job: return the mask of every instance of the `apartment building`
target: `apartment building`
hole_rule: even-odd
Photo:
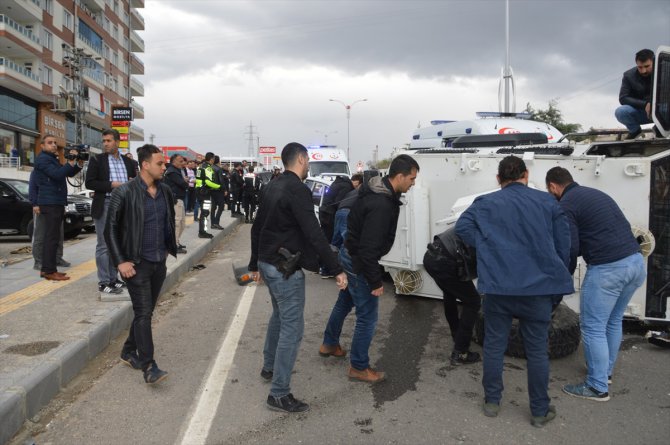
[[[144,109],[135,99],[143,96],[143,85],[137,76],[144,75],[144,64],[136,53],[144,53],[144,41],[137,32],[145,29],[144,19],[138,10],[144,7],[144,0],[1,0],[0,5],[0,167],[7,164],[30,166],[39,152],[39,138],[46,134],[54,135],[60,147],[77,142],[91,145],[94,152],[101,149],[101,131],[111,127],[111,108],[117,106],[132,107],[134,120],[127,135],[122,135],[122,146],[128,146],[129,141],[144,141],[144,132],[135,120],[144,118]]]

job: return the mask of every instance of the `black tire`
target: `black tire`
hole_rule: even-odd
[[[79,229],[67,231],[68,232],[64,232],[64,239],[67,240],[73,239],[78,236],[81,232],[82,229],[80,227]]]
[[[569,355],[576,351],[579,345],[581,336],[579,322],[579,315],[571,309],[566,304],[562,303],[553,311],[552,320],[549,331],[548,350],[550,359],[561,358]],[[506,351],[506,355],[519,358],[525,358],[525,353],[522,336],[518,328],[518,320],[514,319],[510,333],[508,347]],[[484,321],[483,314],[480,312],[473,334],[473,339],[478,345],[483,345],[484,337]]]

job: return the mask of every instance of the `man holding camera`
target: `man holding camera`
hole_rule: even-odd
[[[35,163],[35,181],[38,188],[37,203],[41,217],[41,222],[44,226],[44,240],[42,248],[42,262],[40,276],[48,280],[63,281],[71,279],[65,273],[57,272],[57,253],[60,237],[60,233],[67,204],[67,185],[66,178],[76,175],[81,169],[83,162],[78,156],[78,150],[70,150],[66,155],[67,162],[61,166],[58,157],[58,147],[54,136],[43,136],[41,143],[41,152],[38,156]]]
[[[118,187],[132,178],[136,177],[136,168],[132,160],[120,154],[118,149],[120,138],[118,131],[112,129],[104,130],[102,140],[104,152],[91,158],[88,165],[85,184],[87,189],[94,191],[91,213],[95,224],[97,239],[95,254],[99,287],[101,297],[107,297],[111,295],[123,293],[124,283],[117,279],[117,270],[108,254],[108,249],[104,237],[104,228],[112,190]]]

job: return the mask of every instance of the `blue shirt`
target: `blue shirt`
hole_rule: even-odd
[[[571,230],[570,270],[575,271],[577,257],[582,256],[585,262],[590,265],[606,264],[617,261],[640,251],[640,247],[632,233],[631,226],[614,200],[602,191],[588,187],[581,186],[577,183],[573,182],[565,188],[559,203],[568,217]]]
[[[124,183],[128,181],[128,176],[126,166],[120,154],[118,158],[111,154],[107,157],[108,159],[109,173],[109,180],[112,182],[119,182]],[[107,195],[108,196],[112,195],[110,191]]]
[[[168,222],[168,212],[166,200],[164,195],[158,186],[155,197],[152,197],[145,182],[140,177],[140,183],[145,193],[144,206],[144,221],[142,245],[142,258],[147,261],[158,262],[164,261],[167,256],[167,248],[170,231]]]
[[[573,281],[568,269],[570,245],[570,232],[568,220],[555,198],[548,193],[535,190],[517,182],[513,182],[498,191],[477,197],[471,206],[461,215],[456,224],[456,233],[467,244],[476,248],[477,254],[478,288],[481,293],[520,296],[564,295],[574,293]]]

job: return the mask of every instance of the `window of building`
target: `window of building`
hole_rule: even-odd
[[[11,92],[0,87],[0,120],[28,129],[37,131],[37,107],[31,102],[14,96]]]
[[[124,59],[123,70],[124,74],[129,75],[130,73],[129,69],[129,65],[127,61],[125,60]]]
[[[53,86],[53,70],[47,66],[43,66],[42,73],[42,80],[44,84],[51,86]]]
[[[79,19],[79,24],[78,29],[79,38],[85,42],[93,49],[99,54],[103,54],[103,41],[102,37],[93,30],[90,26],[86,24],[83,20]]]
[[[110,60],[111,60],[111,51],[109,46],[105,44],[104,47],[104,51],[103,55],[105,59]]]
[[[112,36],[114,39],[114,40],[118,41],[119,39],[119,35],[118,26],[116,25],[113,26]]]
[[[44,47],[48,49],[53,51],[53,34],[45,29],[43,29],[42,42]]]
[[[44,10],[45,11],[51,15],[53,16],[53,0],[42,0],[42,6]]]
[[[127,25],[131,24],[130,23],[130,18],[128,13],[124,10],[123,15],[123,23]]]
[[[71,30],[73,29],[73,18],[72,14],[68,11],[64,9],[63,10],[63,25],[67,28]]]
[[[119,16],[120,10],[119,6],[119,2],[118,0],[114,0],[113,5],[113,10],[116,15]]]
[[[112,55],[112,62],[115,66],[119,67],[118,54],[117,52],[113,52]]]
[[[15,146],[15,132],[0,128],[0,155],[9,156],[11,155],[12,150]]]
[[[129,95],[128,86],[124,85],[123,86],[123,98],[129,100]]]
[[[123,47],[124,49],[129,51],[130,50],[129,39],[128,37],[124,35],[123,40]]]
[[[23,134],[20,134],[20,149],[21,165],[33,165],[35,158],[36,137]]]
[[[111,103],[109,100],[105,99],[104,102],[104,110],[103,110],[106,115],[109,115],[111,112]]]
[[[63,78],[63,85],[66,91],[68,91],[68,92],[72,90],[72,85],[73,85],[71,77],[65,76]]]
[[[116,93],[118,94],[118,81],[115,77],[112,81],[112,90]]]

